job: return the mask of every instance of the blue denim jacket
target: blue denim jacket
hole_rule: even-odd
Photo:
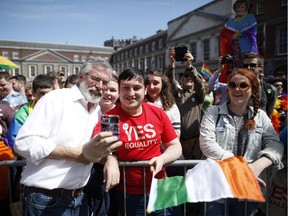
[[[200,132],[200,146],[202,151],[205,156],[214,159],[224,159],[228,157],[234,156],[233,151],[233,145],[234,145],[236,136],[235,131],[235,124],[233,118],[228,112],[227,103],[222,104],[224,105],[209,107],[202,118]],[[280,141],[278,136],[274,129],[270,119],[264,111],[259,109],[259,110],[255,118],[256,124],[256,128],[248,132],[248,140],[246,149],[244,153],[244,158],[249,162],[255,161],[264,155],[272,160],[274,166],[280,170],[283,166],[281,159],[282,159],[284,146]],[[248,115],[248,119],[253,113],[253,108],[249,106]]]

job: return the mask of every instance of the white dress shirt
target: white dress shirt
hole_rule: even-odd
[[[92,164],[85,164],[70,160],[54,160],[46,158],[54,149],[58,145],[62,145],[74,147],[84,144],[91,139],[92,131],[98,120],[98,112],[99,106],[95,105],[88,113],[87,106],[87,102],[76,85],[70,88],[51,91],[38,101],[33,111],[29,116],[17,135],[15,143],[14,150],[21,155],[26,158],[27,164],[22,176],[21,183],[27,186],[32,186],[49,189],[59,188],[70,189],[74,189],[82,187],[86,184],[90,175]]]

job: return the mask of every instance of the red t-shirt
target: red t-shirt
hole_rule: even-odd
[[[123,110],[121,104],[119,104],[104,115],[119,115],[119,122],[120,140],[124,143],[115,153],[119,161],[142,161],[151,159],[162,154],[161,143],[166,143],[176,138],[177,136],[173,127],[166,113],[162,109],[142,102],[142,114],[138,116],[130,116]],[[143,167],[125,167],[126,179],[126,185],[127,193],[132,194],[144,194],[144,188]],[[149,193],[152,176],[149,166],[146,169],[146,192]],[[120,184],[116,186],[117,190],[124,191],[123,178],[123,173],[121,168]],[[101,121],[98,121],[93,133],[93,136],[101,131]],[[164,178],[164,172],[162,171],[156,176],[159,178]]]

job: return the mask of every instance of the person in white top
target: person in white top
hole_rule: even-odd
[[[160,70],[156,69],[148,69],[146,72],[146,81],[147,93],[145,99],[147,102],[152,104],[158,107],[163,109],[168,116],[179,138],[180,136],[181,130],[181,126],[180,113],[178,108],[175,102],[175,99],[172,93],[172,88],[168,78],[165,74],[165,71]]]
[[[24,186],[23,193],[23,215],[88,215],[88,205],[86,196],[83,192],[83,188],[86,184],[88,180],[93,162],[97,162],[106,157],[106,163],[110,163],[118,165],[116,159],[111,155],[122,143],[117,137],[112,135],[112,132],[100,132],[91,139],[91,135],[94,127],[98,120],[99,101],[111,77],[112,69],[109,63],[103,58],[98,57],[96,58],[88,58],[81,67],[77,84],[71,88],[55,90],[49,93],[39,100],[34,109],[20,130],[16,138],[14,149],[17,153],[26,159],[27,164],[22,176],[21,182]],[[107,176],[106,184],[108,188],[118,183],[110,180]]]
[[[102,161],[98,163],[94,163],[92,168],[90,177],[88,182],[84,189],[85,195],[86,193],[89,204],[89,215],[107,215],[109,210],[109,215],[115,215],[111,212],[116,208],[109,208],[110,205],[113,206],[114,196],[114,190],[108,190],[110,189],[104,180],[106,179],[105,174],[108,174],[108,169],[110,170],[109,175],[111,180],[113,179],[115,183],[120,182],[120,175],[119,168],[111,170]],[[103,114],[110,110],[114,108],[117,101],[119,97],[118,75],[116,71],[113,71],[111,79],[108,85],[103,94],[99,103],[98,119],[100,120]],[[117,214],[117,210],[115,214]]]

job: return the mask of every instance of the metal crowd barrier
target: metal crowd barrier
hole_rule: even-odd
[[[193,167],[200,162],[202,161],[200,160],[178,160],[166,165],[165,168],[170,166],[175,167],[183,167],[183,173],[186,173],[188,167],[188,169],[189,169]],[[143,167],[143,172],[144,176],[146,176],[146,172],[145,167],[149,166],[148,161],[130,162],[125,162],[119,161],[119,166],[123,169],[123,173],[125,177],[125,168],[128,167]],[[14,167],[23,166],[27,165],[25,160],[9,160],[7,161],[0,161],[0,167]],[[266,179],[263,180],[267,183],[266,191],[269,191],[268,176],[270,176],[270,169],[266,169],[265,173]],[[124,205],[125,216],[126,214],[126,182],[124,178]],[[144,177],[144,184],[143,182],[144,192],[144,207],[146,207],[148,203],[146,203],[146,182]],[[11,184],[10,177],[10,173],[8,173],[9,185],[9,189],[10,203],[12,203]],[[266,216],[269,216],[269,197],[267,196],[265,197],[266,201]],[[245,201],[245,216],[249,216],[247,214],[247,201]],[[183,216],[186,216],[186,212],[185,203],[184,205],[183,212]],[[206,215],[206,204],[204,207],[204,215]],[[227,205],[226,201],[224,206],[225,210],[225,214],[223,215],[226,215],[226,203]],[[145,208],[144,215],[146,216],[147,214]],[[166,216],[166,212],[164,210],[164,215]]]

